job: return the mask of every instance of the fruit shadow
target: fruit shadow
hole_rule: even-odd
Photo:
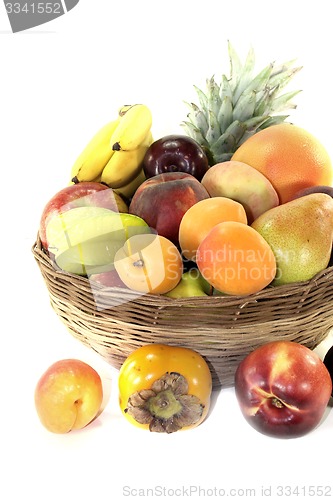
[[[217,400],[222,389],[222,388],[223,387],[219,388],[215,387],[217,388],[213,388],[210,401],[210,407],[207,416],[208,417],[213,413]]]

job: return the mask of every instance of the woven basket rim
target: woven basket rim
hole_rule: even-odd
[[[229,305],[242,304],[247,304],[250,302],[259,302],[273,298],[284,298],[302,293],[307,296],[308,291],[333,277],[333,266],[329,266],[318,273],[310,279],[281,285],[269,285],[263,289],[255,293],[244,295],[227,295],[203,296],[174,298],[162,295],[148,293],[144,294],[133,291],[126,288],[114,287],[108,287],[98,283],[94,283],[94,288],[103,291],[115,289],[120,296],[128,297],[140,302],[148,302],[153,303],[157,306],[180,305],[196,305],[213,307],[219,304]],[[48,267],[50,272],[57,276],[57,275],[71,283],[75,282],[79,285],[85,286],[89,280],[88,276],[83,276],[67,272],[57,267],[43,248],[39,233],[37,233],[37,237],[31,249],[37,261],[41,261]]]

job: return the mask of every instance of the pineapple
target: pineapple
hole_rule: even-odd
[[[230,160],[234,152],[246,139],[260,130],[285,121],[289,115],[277,114],[297,107],[291,101],[301,90],[297,90],[281,94],[282,90],[302,67],[293,67],[294,61],[290,61],[278,66],[272,63],[267,66],[258,74],[254,76],[255,56],[252,47],[249,51],[244,64],[240,60],[237,54],[229,42],[228,47],[230,62],[230,77],[223,75],[219,86],[214,77],[206,80],[206,93],[194,85],[199,101],[199,106],[193,103],[185,103],[190,110],[187,116],[188,120],[181,123],[187,135],[197,141],[206,151],[210,165]]]

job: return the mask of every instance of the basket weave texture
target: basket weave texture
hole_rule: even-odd
[[[49,257],[43,249],[38,236],[32,251],[46,284],[52,307],[72,335],[97,352],[113,366],[119,368],[128,355],[135,349],[147,343],[165,343],[171,345],[188,347],[197,351],[205,358],[211,369],[214,388],[234,386],[234,374],[239,363],[247,354],[262,344],[275,340],[289,340],[301,343],[312,349],[322,341],[333,326],[332,302],[333,294],[333,267],[327,268],[309,281],[276,287],[269,287],[255,294],[241,297],[222,296],[173,299],[168,297],[150,294],[142,295],[120,288],[109,288],[94,284],[87,278],[67,273],[55,268]]]

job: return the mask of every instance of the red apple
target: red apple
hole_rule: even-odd
[[[243,415],[250,425],[263,434],[283,438],[293,438],[307,434],[319,424],[323,416],[332,392],[332,382],[328,371],[324,364],[317,354],[308,348],[298,343],[287,341],[275,341],[263,345],[251,352],[238,366],[235,376],[235,392]]]
[[[209,198],[209,194],[201,183],[191,174],[180,172],[168,172],[156,175],[143,182],[138,188],[134,194],[129,207],[129,213],[136,215],[144,219],[149,226],[157,231],[158,234],[165,237],[178,246],[179,245],[178,238],[179,226],[184,213],[193,205],[199,201],[204,199]]]
[[[94,368],[82,361],[77,359],[66,359],[58,361],[51,365],[41,377],[38,382],[35,389],[35,405],[37,413],[42,424],[48,431],[61,434],[69,432],[73,429],[81,429],[90,423],[97,415],[100,412],[103,399],[103,390],[101,378]]]
[[[110,188],[102,183],[94,182],[82,182],[70,185],[57,192],[46,204],[42,212],[39,229],[39,235],[44,249],[48,250],[48,244],[46,236],[46,227],[49,221],[52,217],[60,212],[64,212],[73,208],[87,206],[95,206],[121,212],[128,212],[128,206],[122,198]]]
[[[89,275],[89,280],[91,284],[97,283],[103,286],[104,287],[108,287],[127,288],[127,287],[123,282],[115,269],[112,269],[112,270],[104,272]]]

